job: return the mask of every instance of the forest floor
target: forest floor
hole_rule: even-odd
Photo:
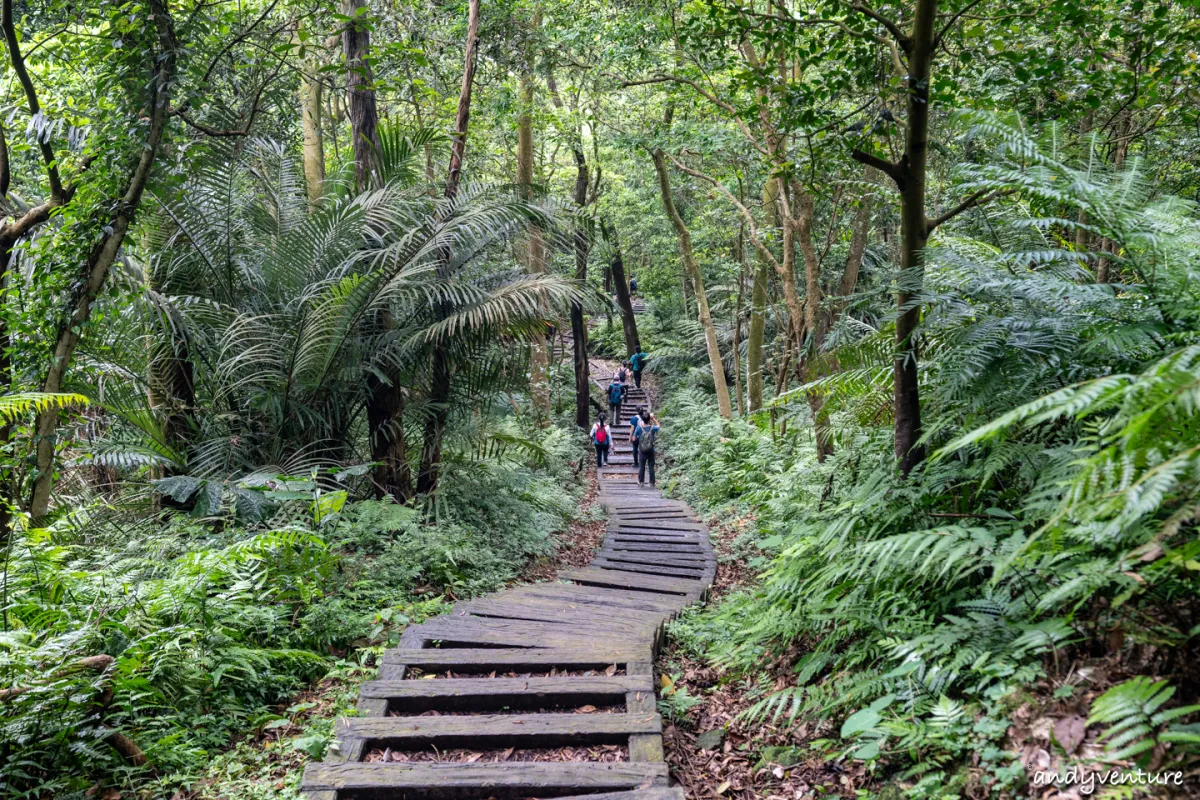
[[[336,718],[355,706],[360,684],[375,677],[376,668],[341,659],[317,684],[298,694],[276,710],[280,718],[215,756],[206,775],[185,789],[176,790],[169,800],[281,800],[299,797],[298,790],[304,766],[323,752]],[[518,585],[553,580],[559,571],[584,567],[590,562],[604,538],[606,522],[595,501],[599,488],[594,469],[589,469],[586,457],[579,474],[586,485],[577,518],[567,529],[555,535],[556,552],[530,562],[508,585]],[[378,646],[372,665],[384,649]],[[430,610],[435,615],[448,607]],[[119,800],[117,795],[103,800]]]
[[[793,800],[816,797],[856,797],[855,791],[870,782],[861,762],[835,763],[808,747],[814,739],[836,736],[836,732],[807,722],[785,727],[746,721],[740,716],[767,694],[794,685],[794,653],[763,664],[757,682],[741,679],[692,657],[680,643],[671,639],[659,660],[664,695],[664,749],[673,777],[685,790],[689,800]],[[707,519],[718,560],[716,579],[709,598],[710,606],[719,603],[724,596],[754,585],[757,574],[747,566],[746,540],[741,534],[753,528],[753,517]]]

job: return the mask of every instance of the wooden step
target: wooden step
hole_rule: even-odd
[[[365,748],[386,747],[396,750],[413,750],[459,748],[486,749],[558,747],[572,745],[615,744],[627,745],[630,735],[661,735],[661,719],[657,713],[611,714],[546,713],[521,715],[517,714],[441,716],[342,718],[338,726],[339,741],[346,743],[362,739],[366,744]]]
[[[666,764],[638,763],[535,763],[509,762],[505,763],[333,763],[311,764],[305,768],[302,788],[314,800],[380,800],[387,798],[410,800],[478,800],[486,796],[500,800],[526,800],[531,797],[556,798],[576,796],[582,793],[638,790],[637,797],[643,797],[639,790],[657,786],[665,787],[668,779]]]
[[[652,675],[631,676],[592,676],[410,680],[377,680],[364,683],[360,691],[360,698],[386,700],[388,713],[418,714],[430,711],[473,711],[484,712],[505,709],[526,709],[561,708],[623,704],[628,692],[654,693]]]
[[[690,567],[686,566],[668,565],[660,563],[642,563],[598,558],[593,560],[592,566],[598,567],[608,570],[620,571],[640,574],[657,575],[699,580],[707,569],[702,566]]]
[[[701,566],[713,563],[712,557],[704,553],[669,553],[626,551],[606,547],[598,553],[598,557],[610,560],[616,560],[647,564],[658,563],[669,565],[694,565]]]
[[[442,616],[413,627],[425,640],[442,642],[442,646],[498,645],[514,647],[569,648],[578,644],[581,628],[546,622],[496,619],[462,616]],[[619,634],[596,626],[591,628],[585,626],[581,629],[587,632],[593,646],[615,648],[634,646],[645,636],[640,630]]]
[[[598,615],[594,609],[582,608],[565,600],[545,598],[507,596],[466,601],[456,604],[452,616],[471,615],[488,618],[544,621],[576,626],[584,624],[596,626],[600,629],[624,633],[639,632],[643,633],[652,632],[660,626],[663,617],[662,613],[625,606],[620,615]]]
[[[402,667],[430,672],[450,672],[468,674],[499,672],[549,672],[552,668],[560,671],[603,670],[612,665],[621,666],[636,662],[653,661],[651,645],[648,641],[645,646],[616,649],[592,648],[584,638],[576,646],[568,648],[495,648],[391,649],[384,652],[379,676],[384,679],[394,679],[393,673]]]
[[[572,603],[582,612],[590,611],[598,615],[622,615],[629,607],[644,611],[650,610],[660,615],[664,621],[672,617],[687,604],[687,598],[652,592],[636,592],[639,597],[644,596],[665,601],[661,603],[637,600],[638,605],[629,605],[630,599],[624,598],[616,601],[611,594],[620,590],[607,587],[587,586],[572,584],[568,587],[573,590],[569,595],[556,593],[549,589],[541,597],[547,597]]]
[[[586,585],[615,587],[657,592],[668,594],[686,596],[696,591],[695,582],[676,578],[658,578],[646,575],[639,575],[594,568],[566,572],[562,577]]]
[[[541,584],[510,590],[515,594],[524,596],[548,598],[574,604],[582,608],[595,605],[608,606],[609,610],[595,612],[599,614],[619,613],[615,609],[633,608],[666,614],[677,610],[687,603],[674,596],[654,592],[636,591],[624,591],[599,587],[555,583],[553,584]]]

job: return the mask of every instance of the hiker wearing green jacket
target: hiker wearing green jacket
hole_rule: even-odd
[[[640,343],[635,346],[636,351],[629,359],[636,387],[641,389],[641,375],[648,356],[641,348]]]

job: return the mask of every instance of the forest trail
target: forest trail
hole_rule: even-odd
[[[702,599],[715,577],[715,559],[708,532],[685,503],[664,498],[657,489],[638,487],[629,447],[599,471],[600,499],[610,514],[604,543],[588,568],[564,572],[555,583],[524,585],[456,605],[452,613],[406,629],[398,648],[385,652],[379,678],[360,687],[359,716],[342,720],[328,759],[306,769],[302,788],[309,800],[400,798],[463,800],[585,797],[592,800],[683,800],[682,789],[668,787],[652,666],[667,621],[683,608]],[[596,359],[594,380],[601,385],[615,365]]]

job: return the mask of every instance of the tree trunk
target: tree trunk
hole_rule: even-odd
[[[760,256],[755,261],[752,278],[751,304],[747,346],[747,383],[748,405],[751,414],[763,408],[763,348],[765,333],[765,322],[767,295],[767,287],[770,271],[770,264]]]
[[[802,349],[804,381],[811,382],[821,377],[820,359],[823,342],[821,325],[822,288],[820,278],[820,262],[812,241],[813,199],[800,185],[793,185],[794,222],[799,246],[804,259],[806,292],[804,307],[804,324],[807,340],[807,349]],[[813,421],[818,462],[823,462],[832,451],[832,441],[828,413],[825,408],[825,401],[821,392],[811,390],[806,393]]]
[[[624,266],[623,256],[617,231],[604,220],[601,220],[601,232],[614,251],[610,264],[617,301],[621,314],[627,359],[638,351],[639,339],[628,282]]]
[[[724,366],[701,275],[695,259],[689,231],[674,205],[665,155],[657,148],[652,154],[657,174],[663,206],[676,232],[685,270],[693,285],[698,313],[698,317],[704,331],[719,412],[726,420],[733,417],[724,371]]]
[[[897,293],[896,354],[894,365],[894,449],[902,473],[906,476],[925,459],[924,447],[918,444],[922,434],[918,364],[918,347],[915,332],[920,320],[920,309],[914,302],[923,286],[924,252],[928,239],[928,221],[926,215],[926,177],[929,119],[928,99],[932,68],[934,31],[937,12],[937,0],[918,0],[912,30],[909,60],[906,138],[901,193],[901,285]]]
[[[740,350],[741,342],[741,311],[742,295],[740,286],[734,310],[733,319],[732,359],[734,372],[736,404],[739,417],[744,416],[746,412],[743,387]],[[738,284],[742,282],[741,277]]]
[[[325,159],[321,121],[323,102],[323,88],[319,76],[315,73],[318,63],[314,58],[304,67],[315,74],[301,74],[300,95],[302,114],[303,152],[303,164],[310,211],[314,211],[320,206],[325,178]]]
[[[431,410],[426,422],[417,491],[426,494],[436,489],[439,475],[443,439],[449,416],[449,405],[451,390],[450,364],[444,345],[434,345],[431,355],[431,387],[430,392]],[[464,70],[458,103],[447,179],[444,195],[448,200],[456,197],[460,181],[470,114],[473,83],[477,62],[480,0],[469,0],[469,14],[467,35],[464,51]],[[443,253],[437,270],[444,275],[449,267],[450,253]],[[442,319],[447,317],[450,310],[440,305],[435,307],[435,315]]]
[[[301,66],[299,92],[301,111],[303,154],[302,164],[305,177],[306,193],[310,213],[315,212],[321,203],[325,174],[325,161],[322,122],[324,111],[324,94],[320,74],[323,59],[316,55],[310,55]],[[297,32],[301,34],[303,30],[298,23]]]
[[[164,0],[149,0],[147,23],[154,24],[157,44],[151,51],[151,76],[147,110],[149,129],[137,162],[130,174],[122,195],[115,204],[115,210],[101,236],[92,247],[72,290],[65,322],[58,329],[50,363],[42,385],[43,392],[60,392],[74,352],[104,286],[108,273],[118,254],[134,218],[159,150],[169,113],[171,86],[176,70],[176,44],[174,22]],[[55,409],[37,414],[35,425],[36,457],[33,489],[30,504],[30,515],[37,521],[46,515],[54,482],[55,433],[59,416]]]
[[[572,327],[576,406],[576,424],[584,430],[589,429],[590,371],[587,353],[587,329],[584,321],[582,304],[575,300],[571,305],[571,323]],[[575,278],[581,285],[586,282],[590,244],[587,228],[582,219],[577,222],[574,234]],[[581,212],[587,203],[587,192],[589,183],[588,168],[582,147],[578,143],[573,148],[577,169],[574,197],[575,204]]]
[[[376,465],[373,470],[373,481],[378,499],[390,494],[401,504],[413,496],[412,476],[408,460],[408,448],[404,425],[404,398],[398,374],[390,369],[386,381],[375,371],[368,372],[367,381],[368,397],[367,412],[371,459]],[[388,313],[376,324],[379,330],[394,329],[394,322]]]
[[[518,117],[517,169],[516,182],[525,200],[532,200],[533,194],[534,150],[532,113],[534,100],[533,52],[531,47],[524,52],[520,84],[520,107]],[[530,370],[530,392],[535,424],[546,428],[550,423],[549,356],[545,334],[540,332],[533,337]],[[544,273],[546,266],[545,244],[541,229],[533,224],[528,233],[525,253],[526,269],[531,273]],[[535,32],[540,24],[540,13],[534,11],[531,26]]]
[[[342,13],[350,18],[343,31],[343,44],[347,73],[347,91],[357,190],[362,191],[375,184],[379,146],[377,131],[378,117],[372,71],[368,58],[370,48],[369,29],[363,20],[370,12],[365,0],[343,0]]]
[[[365,377],[368,392],[366,411],[371,459],[379,464],[373,469],[373,480],[378,496],[391,495],[401,504],[413,496],[411,475],[408,463],[401,375],[392,367],[386,367],[383,375],[370,370]],[[380,148],[377,130],[377,100],[369,61],[370,45],[368,28],[359,21],[367,8],[364,0],[344,0],[343,11],[350,19],[343,32],[343,44],[347,73],[347,86],[356,186],[361,193],[375,185]],[[387,332],[396,326],[391,312],[382,312],[371,324],[372,333],[385,340]],[[308,142],[306,137],[306,176]]]

